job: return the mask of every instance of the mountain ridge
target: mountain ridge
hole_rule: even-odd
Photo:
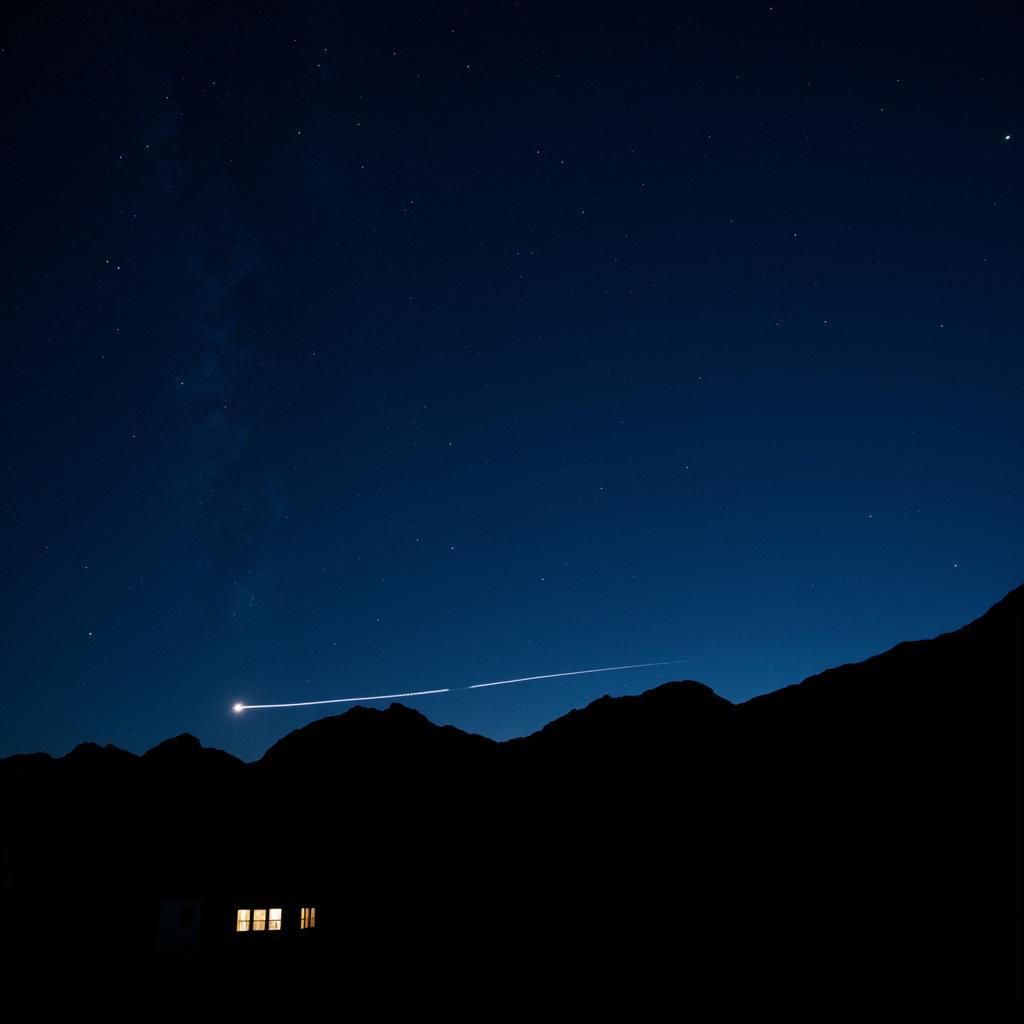
[[[110,744],[82,743],[60,758],[41,752],[9,755],[0,759],[0,771],[4,764],[39,765],[45,757],[55,764],[127,764],[137,762],[152,765],[198,764],[199,758],[229,766],[279,763],[305,741],[314,738],[319,743],[330,737],[367,749],[375,743],[433,743],[442,735],[465,750],[512,749],[547,743],[554,736],[577,730],[582,722],[591,722],[638,707],[669,709],[668,694],[679,698],[685,690],[690,711],[700,713],[726,713],[726,707],[755,718],[796,701],[819,698],[822,686],[835,698],[837,686],[862,686],[879,672],[901,662],[912,666],[915,660],[949,661],[943,675],[948,675],[949,664],[957,664],[956,648],[978,635],[1017,622],[1017,663],[1020,659],[1020,621],[1024,616],[1024,584],[1013,589],[977,618],[956,629],[925,639],[900,642],[890,648],[860,661],[833,666],[775,690],[735,704],[717,694],[708,684],[694,680],[668,681],[637,695],[613,696],[606,694],[549,722],[530,734],[498,741],[448,725],[435,724],[425,714],[396,701],[384,709],[357,705],[338,715],[325,716],[289,732],[276,741],[255,761],[245,762],[218,747],[207,747],[188,732],[161,741],[139,756]],[[694,695],[699,693],[706,698],[701,705]]]
[[[427,977],[460,961],[482,971],[529,956],[530,971],[563,962],[566,948],[629,992],[663,983],[674,990],[683,963],[690,982],[718,994],[743,985],[763,1001],[772,990],[831,1009],[855,992],[874,1004],[896,997],[910,1006],[1001,1000],[1020,963],[1011,938],[1019,891],[1019,699],[1024,586],[965,627],[832,669],[737,705],[695,680],[671,681],[634,696],[603,696],[524,737],[499,742],[440,725],[396,701],[384,710],[359,706],[295,729],[249,764],[183,733],[139,755],[86,743],[63,757],[17,754],[0,762],[0,801],[9,827],[0,833],[6,915],[0,933],[20,979],[44,992],[56,967],[78,986],[95,985],[115,960],[141,986],[160,976],[168,986],[215,977],[244,993],[261,984],[265,970],[302,985],[312,975],[307,957],[268,952],[261,960],[230,944],[232,906],[279,906],[277,892],[302,892],[324,922],[318,964],[328,975],[340,961],[384,986],[392,982],[386,963],[419,964]],[[182,898],[212,908],[211,946],[193,960],[155,956],[156,910]],[[92,906],[88,943],[48,923],[83,905]]]

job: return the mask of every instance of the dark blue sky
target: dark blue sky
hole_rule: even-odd
[[[1,57],[10,111],[6,129],[2,410],[5,428],[1,755],[99,741],[139,751],[183,730],[247,758],[326,709],[230,714],[230,703],[314,700],[675,658],[690,664],[409,700],[432,719],[500,738],[523,734],[604,693],[638,692],[670,678],[695,677],[736,701],[829,667],[965,624],[1024,579],[1022,416],[1022,11],[1017,5],[890,5],[871,12],[819,4],[624,5],[618,8],[486,3],[472,5],[294,4],[36,5],[11,26]]]

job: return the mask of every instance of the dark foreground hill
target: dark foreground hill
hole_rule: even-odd
[[[291,732],[251,765],[182,735],[140,756],[87,744],[61,759],[34,754],[0,760],[3,831],[3,963],[10,989],[28,992],[40,1007],[67,995],[192,997],[206,988],[249,998],[334,995],[340,1013],[370,1001],[376,1011],[472,1006],[477,1016],[517,1001],[554,1012],[617,1012],[644,1017],[666,1002],[679,1014],[709,1004],[725,1015],[737,1004],[827,1019],[853,1011],[920,1013],[958,1005],[980,1015],[1004,1012],[1014,997],[1018,929],[1019,705],[1024,587],[963,629],[830,671],[737,706],[695,681],[671,682],[635,697],[603,698],[523,739],[499,743],[436,724],[400,704],[381,711],[358,707]],[[289,902],[318,907],[316,942],[245,945],[233,931],[235,908]],[[185,943],[166,942],[168,913],[188,920]]]

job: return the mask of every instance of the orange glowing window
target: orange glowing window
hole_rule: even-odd
[[[307,929],[315,927],[315,923],[316,907],[301,907],[300,925],[300,929]]]
[[[266,917],[267,913],[266,909],[253,909],[252,926],[252,931],[264,931],[266,927]]]
[[[245,932],[250,930],[250,909],[238,909],[236,919],[236,932]]]

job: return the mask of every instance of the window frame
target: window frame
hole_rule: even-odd
[[[269,907],[264,907],[236,907],[234,932],[238,934],[256,932],[278,932],[283,931],[285,916],[285,906]]]

